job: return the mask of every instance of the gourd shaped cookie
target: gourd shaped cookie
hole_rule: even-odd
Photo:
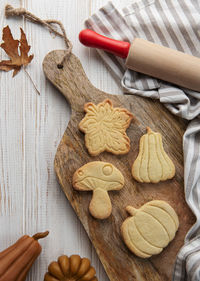
[[[169,157],[164,150],[162,141],[162,137],[160,133],[154,132],[147,126],[147,134],[143,135],[140,140],[139,149],[139,153],[137,158],[133,164],[132,169],[132,175],[138,182],[153,183],[157,183],[160,181],[164,181],[173,178],[175,174],[175,167],[172,161]]]
[[[136,255],[142,258],[148,258],[154,255],[158,254],[168,245],[170,241],[172,241],[179,226],[179,222],[178,217],[175,211],[169,204],[164,201],[156,200],[147,203],[143,205],[140,209],[136,209],[130,206],[126,208],[127,212],[132,216],[125,220],[121,226],[121,230],[124,241],[128,248]]]
[[[129,126],[133,116],[129,111],[123,108],[114,108],[112,104],[111,100],[107,99],[97,105],[93,104],[92,102],[85,104],[84,109],[86,114],[79,124],[79,129],[85,133],[85,144],[87,148],[89,153],[93,156],[99,155],[102,151],[107,151],[117,155],[129,153],[128,152],[130,149],[130,140],[126,134],[126,130]]]
[[[105,219],[109,217],[112,211],[112,207],[110,199],[107,191],[116,190],[120,190],[124,185],[124,178],[120,171],[110,163],[98,161],[94,161],[86,164],[80,168],[74,173],[73,180],[73,185],[74,189],[81,191],[93,191],[93,196],[89,206],[89,210],[92,216],[98,219]]]

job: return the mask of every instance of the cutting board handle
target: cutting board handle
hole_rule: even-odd
[[[65,60],[61,69],[59,65],[67,51],[61,50],[56,50],[47,54],[43,62],[43,68],[45,75],[50,82],[62,93],[67,100],[71,106],[71,109],[75,111],[79,111],[83,110],[83,103],[90,101],[91,87],[95,88],[91,83],[87,77],[81,64],[79,59],[73,54],[70,54]]]

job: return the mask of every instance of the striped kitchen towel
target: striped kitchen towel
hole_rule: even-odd
[[[197,221],[187,234],[184,245],[178,254],[175,265],[172,280],[177,281],[200,281],[200,94],[196,92],[186,89],[177,87],[168,83],[125,69],[124,60],[102,51],[98,51],[105,62],[111,69],[124,88],[125,92],[151,98],[158,99],[174,114],[188,120],[191,120],[183,138],[184,158],[184,170],[185,194],[186,200],[196,217]],[[87,27],[94,30],[99,33],[116,39],[130,42],[136,37],[143,38],[165,46],[173,48],[192,55],[200,57],[200,0],[135,0],[131,5],[120,10],[110,2],[89,18],[86,22]]]

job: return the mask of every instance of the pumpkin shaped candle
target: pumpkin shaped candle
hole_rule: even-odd
[[[173,178],[175,174],[175,167],[172,161],[169,157],[164,150],[162,141],[162,137],[160,133],[154,132],[149,128],[147,126],[147,134],[143,135],[140,140],[139,153],[132,167],[132,174],[134,178],[139,182],[153,183],[157,183],[160,181],[164,181]]]
[[[140,209],[136,209],[130,206],[126,208],[127,212],[132,216],[126,219],[121,226],[121,230],[124,241],[128,248],[136,255],[142,258],[148,258],[152,256],[160,253],[163,249],[165,247],[174,239],[177,230],[179,226],[179,222],[178,217],[175,211],[169,204],[164,201],[156,200],[147,203],[143,205]]]
[[[73,255],[70,257],[64,255],[59,257],[57,262],[53,262],[49,264],[48,271],[44,277],[44,281],[98,281],[97,277],[95,276],[96,272],[94,268],[91,265],[90,261],[86,258],[82,258],[78,255]]]
[[[31,237],[27,235],[26,235],[22,237],[14,244],[5,250],[0,253],[0,281],[25,281],[28,272],[31,267],[36,259],[39,255],[42,249],[41,248],[40,243],[39,245],[38,240],[47,236],[49,232],[47,231],[43,233],[38,233]]]

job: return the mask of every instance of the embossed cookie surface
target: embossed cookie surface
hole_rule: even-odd
[[[140,140],[139,148],[139,152],[138,156],[133,164],[132,169],[132,174],[135,179],[139,182],[143,182],[150,183],[148,182],[156,183],[160,181],[165,181],[165,180],[173,178],[175,174],[175,167],[172,161],[169,157],[164,150],[162,141],[162,137],[160,133],[154,132],[149,128],[147,128],[147,134],[143,135]]]
[[[126,209],[131,216],[125,220],[121,227],[121,230],[124,241],[128,248],[136,255],[143,258],[148,258],[152,256],[160,253],[163,249],[165,247],[174,239],[177,230],[179,226],[179,222],[177,214],[174,210],[169,204],[164,201],[156,200],[147,203],[143,205],[140,209],[136,209],[130,206],[129,205]]]
[[[104,219],[109,217],[112,211],[112,207],[110,199],[107,191],[116,190],[120,190],[124,185],[124,178],[120,171],[116,167],[110,163],[98,161],[93,161],[95,162],[90,162],[86,164],[80,168],[74,173],[73,178],[73,186],[76,190],[83,191],[93,191],[93,196],[89,206],[89,210],[92,216],[98,219]]]
[[[85,104],[84,108],[86,115],[79,124],[79,129],[85,133],[85,144],[89,152],[93,157],[99,154],[104,151],[107,151],[117,155],[122,154],[126,154],[130,149],[130,140],[126,134],[126,130],[129,126],[133,116],[129,111],[123,108],[114,108],[111,101],[108,99],[97,105],[90,103]]]

